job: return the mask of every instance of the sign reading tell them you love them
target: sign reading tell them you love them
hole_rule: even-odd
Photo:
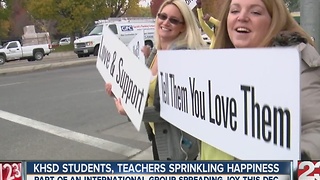
[[[158,51],[158,73],[161,103],[161,116],[173,125],[209,144],[242,160],[297,160],[300,155],[300,62],[298,50],[294,48],[269,48],[257,49],[233,49],[211,50],[186,50]]]

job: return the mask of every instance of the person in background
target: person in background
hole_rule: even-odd
[[[152,50],[152,46],[151,48],[149,45],[144,45],[141,49],[141,51],[144,55],[146,60],[148,57],[149,57]]]
[[[146,61],[148,59],[151,54],[152,50],[153,50],[153,46],[154,46],[152,42],[145,42],[145,45],[141,48],[141,52],[144,54]]]
[[[300,105],[301,111],[301,159],[306,160],[311,159],[313,160],[320,159],[320,113],[319,109],[320,105],[320,58],[318,53],[314,47],[314,43],[311,38],[297,23],[290,14],[283,0],[226,0],[225,5],[222,9],[221,23],[217,33],[217,38],[213,49],[236,48],[256,48],[278,46],[296,46],[301,53],[301,69],[300,73],[301,97]],[[233,157],[205,143],[202,143],[201,147],[202,159],[207,160],[218,160],[231,159]]]
[[[150,122],[151,132],[154,134],[155,140],[152,147],[156,149],[160,160],[195,160],[199,153],[198,140],[167,122],[160,117],[160,101],[157,74],[158,76],[158,60],[156,54],[153,59],[149,58],[147,63],[151,71],[152,76],[148,93],[147,107],[145,110],[143,117],[144,117],[143,121]],[[166,0],[161,6],[157,14],[155,28],[155,50],[168,50],[191,49],[202,49],[206,46],[204,41],[202,40],[200,31],[198,30],[196,19],[193,13],[188,6],[183,0]],[[122,107],[120,99],[115,99],[115,104],[119,113],[125,115],[126,113]],[[106,86],[106,90],[109,95],[112,95],[111,84],[107,83]]]
[[[214,45],[216,39],[215,32],[206,22],[209,22],[213,24],[214,25],[214,29],[217,29],[219,27],[220,23],[220,21],[214,18],[208,14],[207,14],[204,16],[202,9],[202,0],[198,0],[196,1],[197,5],[197,10],[198,20],[203,31],[207,34],[211,41],[209,48],[212,49]]]

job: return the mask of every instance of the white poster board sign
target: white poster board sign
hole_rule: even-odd
[[[158,73],[161,103],[161,116],[172,124],[205,142],[242,160],[295,160],[299,159],[300,123],[300,79],[299,54],[297,50],[293,48],[278,49],[274,48],[262,49],[239,49],[203,50],[158,51]]]
[[[188,5],[191,10],[196,6],[196,0],[185,0],[186,4]]]
[[[105,81],[112,84],[112,91],[116,97],[121,99],[121,102],[126,112],[132,123],[133,123],[137,130],[140,130],[141,123],[144,109],[147,97],[151,74],[150,70],[143,63],[139,62],[140,60],[127,48],[125,44],[120,41],[109,28],[103,28],[103,33],[98,56],[96,66],[101,75]]]
[[[144,45],[144,32],[145,31],[141,30],[139,31],[138,31],[137,35],[133,38],[127,46],[136,57],[144,64],[145,64],[145,57],[143,53],[142,54],[141,50]]]

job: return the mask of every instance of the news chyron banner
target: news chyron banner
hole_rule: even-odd
[[[258,161],[247,161],[231,162],[227,161],[219,162],[198,161],[188,162],[163,161],[159,162],[155,161],[143,162],[132,161],[128,162],[104,162],[26,162],[26,180],[288,180],[291,178],[292,168],[290,161],[284,161],[274,162],[268,161],[264,162]]]

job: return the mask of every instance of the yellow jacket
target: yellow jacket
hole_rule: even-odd
[[[203,8],[197,8],[198,19],[201,27],[206,34],[210,37],[211,41],[210,48],[212,49],[214,45],[215,39],[216,41],[216,37],[214,33],[214,32],[209,26],[203,19],[204,15],[202,9]],[[215,28],[218,28],[220,25],[220,21],[212,17],[210,17],[209,22],[213,24],[214,24]]]

